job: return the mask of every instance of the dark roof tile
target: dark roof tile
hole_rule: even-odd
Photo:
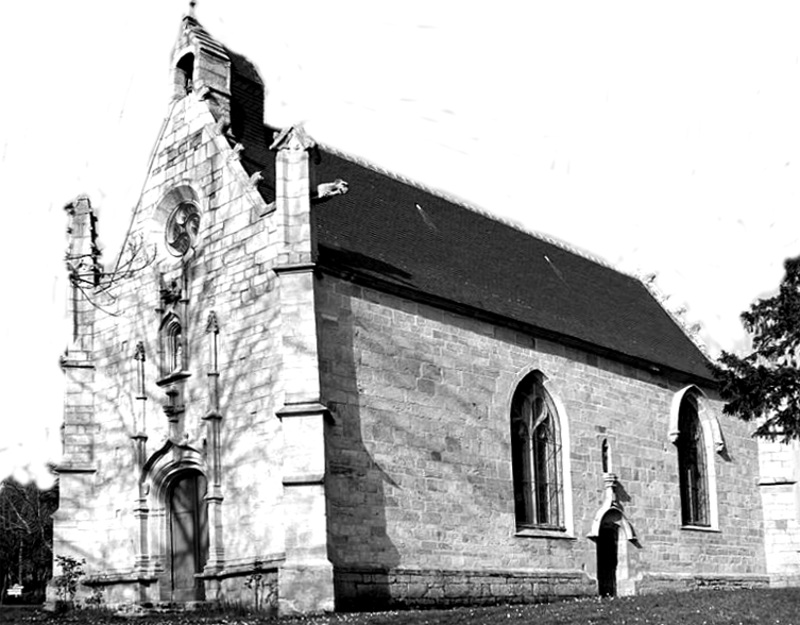
[[[312,212],[316,230],[319,262],[519,322],[551,334],[564,336],[616,353],[710,380],[706,357],[640,281],[581,254],[480,213],[441,196],[324,149],[315,171],[317,183],[342,178],[349,184],[348,193],[316,205]]]
[[[639,280],[553,242],[511,226],[430,191],[322,147],[312,157],[313,185],[341,178],[350,185],[347,193],[313,205],[312,216],[320,264],[334,269],[512,321],[546,334],[640,361],[665,367],[696,377],[711,381],[707,358]],[[249,174],[262,170],[264,178],[259,188],[267,203],[275,200],[274,154],[268,150],[274,130],[263,125],[263,86],[254,67],[242,57],[228,50],[232,63],[232,131],[245,148],[241,161]]]

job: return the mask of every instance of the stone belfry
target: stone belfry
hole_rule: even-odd
[[[327,549],[325,432],[332,422],[322,397],[319,367],[309,157],[317,147],[299,126],[280,131],[264,125],[264,87],[255,65],[212,39],[191,11],[183,17],[171,60],[171,103],[155,145],[115,273],[103,275],[99,263],[95,218],[87,198],[70,204],[70,304],[74,327],[63,363],[68,385],[64,420],[65,455],[61,465],[62,505],[56,523],[56,554],[86,558],[86,586],[102,589],[107,602],[239,601],[246,580],[258,578],[272,608],[284,614],[334,609],[333,567]]]
[[[173,49],[172,58],[174,91],[173,98],[177,100],[194,93],[208,105],[221,129],[230,124],[231,74],[231,62],[225,48],[212,38],[199,23],[194,14],[195,2],[190,2],[190,12],[184,16],[178,38]]]

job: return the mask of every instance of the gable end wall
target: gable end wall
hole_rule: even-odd
[[[177,428],[177,441],[187,448],[172,447],[163,463],[177,462],[193,453],[202,458],[200,466],[212,489],[209,421],[205,418],[213,408],[209,371],[211,336],[206,333],[209,312],[215,311],[219,322],[218,340],[221,429],[221,502],[216,520],[209,509],[210,532],[221,537],[209,545],[223,568],[210,572],[205,582],[206,599],[250,601],[252,593],[244,587],[244,578],[255,570],[262,571],[272,588],[264,591],[265,602],[276,604],[275,578],[283,557],[284,529],[281,507],[281,428],[275,413],[283,401],[277,373],[280,369],[280,308],[273,268],[278,248],[274,215],[267,212],[226,139],[220,136],[206,104],[192,94],[175,103],[158,144],[132,229],[132,240],[143,237],[143,253],[154,258],[150,265],[119,283],[108,306],[119,314],[113,317],[98,311],[95,329],[94,448],[97,472],[85,478],[91,481],[91,493],[76,518],[56,522],[55,533],[66,532],[73,552],[87,558],[87,580],[103,590],[108,603],[170,600],[165,588],[169,563],[165,558],[166,523],[164,512],[158,512],[152,491],[140,501],[138,484],[143,472],[137,467],[135,425],[142,401],[137,400],[135,346],[141,340],[146,349],[146,459],[153,459],[172,434],[163,406],[170,401],[155,381],[160,377],[158,332],[161,321],[159,272],[167,279],[187,277],[187,316],[182,320],[187,338],[188,373],[182,396],[186,409]],[[182,269],[180,260],[168,254],[164,245],[164,216],[157,209],[164,195],[179,186],[190,186],[199,198],[201,222],[197,246]],[[141,562],[141,507],[149,509],[146,533],[149,558]]]

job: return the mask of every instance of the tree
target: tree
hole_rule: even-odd
[[[719,383],[721,396],[726,402],[723,410],[725,414],[737,416],[746,421],[755,421],[759,424],[755,431],[755,436],[786,442],[800,438],[800,257],[785,260],[785,274],[776,295],[756,301],[741,317],[745,328],[752,337],[752,353],[743,357],[723,351],[718,361],[712,368]]]
[[[52,515],[58,507],[58,486],[42,491],[34,483],[22,484],[10,478],[0,482],[0,594],[0,603],[5,599],[7,588],[14,584],[22,584],[28,596],[37,601],[44,599],[45,586],[52,573]]]

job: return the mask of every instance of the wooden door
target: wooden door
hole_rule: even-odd
[[[179,478],[172,487],[170,498],[170,564],[172,600],[180,602],[204,599],[203,582],[195,576],[202,571],[207,559],[208,544],[206,504],[204,498],[206,491],[206,479],[198,473],[189,473]]]

